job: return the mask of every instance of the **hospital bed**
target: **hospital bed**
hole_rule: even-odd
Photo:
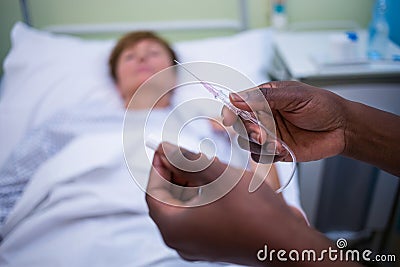
[[[233,30],[234,35],[175,42],[173,46],[182,62],[203,60],[225,64],[238,70],[248,76],[255,83],[267,82],[266,69],[270,55],[271,29],[247,30],[247,1],[238,1],[238,10],[243,11],[235,21],[221,20],[217,21],[170,24],[170,28],[162,28],[169,23],[131,24],[50,26],[41,30],[30,27],[29,1],[21,1],[25,23],[19,22],[13,28],[11,34],[12,47],[4,63],[4,76],[1,86],[0,109],[0,162],[3,172],[29,180],[22,196],[17,202],[1,228],[0,265],[17,266],[215,266],[210,263],[189,263],[181,260],[176,253],[165,246],[157,229],[148,216],[143,192],[137,187],[126,168],[121,141],[122,114],[119,99],[107,68],[107,59],[116,39],[83,39],[69,34],[105,31],[125,32],[129,30],[149,29],[159,31],[186,31],[214,27]],[[284,196],[289,204],[300,207],[297,175],[285,192]],[[143,163],[136,167],[145,174],[149,171],[150,161],[143,158]],[[277,169],[279,174],[284,177],[289,170],[283,165]],[[176,95],[176,102],[197,95]]]

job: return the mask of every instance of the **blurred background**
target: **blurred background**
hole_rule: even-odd
[[[33,0],[26,2],[30,10],[30,18],[33,26],[40,29],[50,25],[73,23],[137,22],[150,21],[170,21],[188,19],[209,19],[225,17],[229,19],[237,17],[239,6],[230,0],[221,0],[217,1],[209,0],[198,1],[172,0],[149,0],[145,1],[135,0],[120,0],[116,1],[100,0],[87,0],[83,1],[77,0]],[[340,20],[354,21],[362,27],[366,27],[371,17],[371,10],[374,0],[354,0],[350,1],[344,0],[288,0],[287,5],[287,14],[289,23]],[[19,0],[0,0],[0,38],[1,42],[0,53],[0,61],[2,62],[10,47],[9,33],[14,23],[23,19]],[[259,28],[271,25],[271,2],[267,0],[251,0],[248,6],[248,14],[249,28]],[[194,32],[170,32],[162,34],[170,41],[197,39],[204,37],[227,35],[233,34],[233,31],[202,30]],[[92,35],[89,37],[104,38],[115,37],[115,35],[107,35],[103,34],[96,36]]]

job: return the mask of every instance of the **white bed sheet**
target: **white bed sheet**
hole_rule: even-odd
[[[205,263],[190,263],[181,259],[176,252],[166,247],[155,225],[148,215],[144,192],[134,181],[126,166],[121,131],[124,112],[104,109],[99,113],[95,107],[101,106],[101,102],[94,106],[91,101],[91,112],[81,111],[77,109],[52,119],[43,126],[33,130],[32,139],[24,142],[19,145],[33,154],[41,148],[43,136],[56,146],[60,143],[64,143],[54,155],[43,159],[39,166],[32,165],[35,170],[21,198],[10,213],[0,231],[3,240],[0,247],[0,266],[164,266],[215,266],[219,264]],[[143,145],[143,130],[129,132],[130,141],[129,148],[135,151],[128,160],[135,162],[135,179],[147,179],[151,164],[151,157],[147,157]],[[198,131],[197,138],[192,134],[185,139],[187,146],[195,145],[204,132]],[[137,121],[146,121],[147,112],[135,112],[129,115]],[[163,116],[156,116],[151,127],[153,132],[162,122]],[[22,161],[28,160],[23,153],[21,157]],[[16,163],[23,163],[17,158]],[[59,141],[66,138],[66,142]],[[71,130],[61,131],[65,128]]]
[[[32,136],[32,140],[26,140],[20,145],[33,152],[41,147],[43,135],[51,142],[58,144],[62,138],[70,140],[52,156],[44,159],[36,169],[22,196],[0,229],[0,234],[4,238],[0,247],[0,266],[164,266],[214,266],[219,265],[214,263],[191,263],[183,261],[174,251],[166,247],[155,225],[148,215],[144,192],[135,182],[126,166],[123,148],[135,151],[128,160],[135,163],[134,170],[135,179],[147,179],[151,163],[151,157],[147,157],[143,147],[144,131],[129,131],[130,146],[123,146],[120,129],[124,113],[104,109],[98,113],[96,109],[97,105],[91,105],[92,112],[76,110],[57,117],[33,132],[39,133]],[[194,136],[193,131],[186,138],[186,146],[193,148],[208,130],[203,126],[203,132],[197,131],[198,136]],[[135,112],[130,114],[135,121],[146,121],[147,112]],[[153,133],[164,118],[157,115],[149,127]],[[296,199],[296,190],[290,191],[291,201]],[[70,131],[62,131],[65,127]],[[40,134],[41,130],[48,134]]]

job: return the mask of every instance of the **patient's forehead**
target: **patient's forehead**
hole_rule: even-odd
[[[168,53],[168,50],[162,43],[155,39],[149,38],[143,38],[127,45],[123,50],[122,53],[123,53],[126,51],[134,50],[134,49],[139,47],[158,48],[162,49],[166,52]]]

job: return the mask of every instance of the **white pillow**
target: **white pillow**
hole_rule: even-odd
[[[43,122],[55,113],[70,108],[90,97],[102,97],[118,106],[121,102],[109,74],[107,61],[115,40],[87,40],[75,37],[54,34],[32,28],[18,21],[14,26],[11,33],[11,49],[4,62],[4,76],[1,84],[0,113],[0,145],[0,166],[23,135],[28,127],[33,127]],[[265,29],[258,29],[226,37],[212,38],[194,41],[178,42],[173,46],[182,62],[195,61],[210,61],[228,65],[242,72],[255,82],[260,83],[267,79],[266,70],[272,54],[271,30]]]
[[[115,97],[115,102],[118,97],[113,91],[112,81],[108,74],[107,63],[108,55],[115,41],[89,41],[74,37],[57,35],[37,30],[19,22],[13,28],[11,34],[11,49],[4,62],[4,76],[1,84],[0,113],[0,140],[0,166],[15,146],[23,136],[28,127],[34,127],[43,122],[55,113],[64,109],[71,108],[81,101],[97,94],[108,94]]]
[[[47,108],[51,105],[55,109],[61,109],[82,100],[90,92],[96,92],[98,87],[112,88],[112,82],[108,74],[107,62],[108,56],[115,41],[91,41],[69,36],[57,35],[31,28],[19,21],[13,28],[11,34],[11,49],[4,62],[4,77],[2,85],[1,103],[24,107],[38,104],[37,101],[54,100],[47,103],[41,103],[40,108]]]
[[[227,65],[232,68],[237,70],[250,78],[254,83],[259,84],[268,81],[267,70],[273,55],[272,50],[272,30],[265,28],[246,31],[232,36],[205,39],[182,42],[178,42],[173,46],[179,59],[183,62],[198,61],[209,61]]]

